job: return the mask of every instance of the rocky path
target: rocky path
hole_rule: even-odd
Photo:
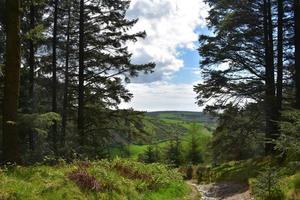
[[[197,185],[196,183],[192,182],[188,182],[188,184],[192,186],[198,190],[201,194],[201,196],[200,200],[252,200],[248,185],[244,183],[225,182],[209,184],[207,185]]]

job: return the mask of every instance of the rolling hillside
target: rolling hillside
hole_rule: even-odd
[[[161,119],[165,119],[180,120],[187,121],[200,122],[204,124],[211,125],[216,123],[216,119],[210,115],[202,112],[198,112],[180,111],[159,111],[155,112],[149,112],[145,114],[149,116]]]
[[[131,142],[134,144],[142,145],[151,143],[155,143],[164,141],[169,140],[173,138],[174,134],[182,136],[186,135],[189,131],[192,124],[197,124],[202,133],[209,136],[214,129],[216,125],[216,119],[209,115],[199,112],[193,112],[171,111],[161,111],[159,112],[149,112],[144,114],[146,115],[142,118],[140,130],[142,130],[141,133],[133,137]]]
[[[188,148],[192,133],[196,133],[196,136],[199,140],[200,147],[202,152],[206,154],[209,142],[212,136],[212,131],[215,127],[216,121],[212,116],[198,112],[192,112],[170,111],[163,111],[161,112],[152,112],[146,113],[144,118],[142,120],[143,128],[144,132],[139,135],[134,137],[129,145],[121,145],[117,148],[113,148],[113,154],[119,156],[129,156],[132,158],[137,159],[139,155],[143,153],[147,150],[148,146],[152,144],[156,144],[162,150],[166,148],[175,135],[179,135],[184,151]],[[192,130],[192,127],[196,125],[197,128],[196,132]]]

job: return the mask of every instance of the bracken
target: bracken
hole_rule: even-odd
[[[81,169],[77,169],[68,174],[68,178],[76,183],[81,189],[95,191],[100,191],[102,187],[101,186],[101,185],[94,176],[88,174],[88,172]]]

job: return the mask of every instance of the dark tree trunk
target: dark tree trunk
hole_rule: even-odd
[[[34,42],[32,38],[29,41],[29,84],[29,97],[30,101],[29,103],[30,109],[29,107],[30,113],[32,113],[34,112],[35,103],[34,96],[34,83],[35,59],[35,53]],[[31,0],[30,11],[30,30],[32,30],[35,26],[35,8],[33,3]],[[34,151],[35,147],[34,140],[34,135],[33,130],[30,130],[29,135],[29,147],[31,151]]]
[[[283,93],[282,95],[283,89],[283,46],[283,21],[284,11],[283,0],[278,0],[278,44],[277,49],[278,53],[277,64],[277,99],[278,115],[278,119],[280,119],[280,112],[282,108],[282,101]]]
[[[69,55],[70,49],[69,51],[70,41],[70,31],[71,13],[71,6],[69,2],[68,5],[68,21],[66,35],[67,40],[66,41],[66,51],[65,70],[65,74],[64,93],[63,105],[62,118],[62,132],[61,143],[63,147],[65,145],[66,127],[67,122],[68,104],[68,96],[69,78]]]
[[[80,0],[80,15],[79,32],[80,36],[79,37],[79,76],[78,95],[78,125],[79,143],[82,147],[83,146],[85,142],[84,129],[84,0]]]
[[[18,138],[17,125],[17,114],[19,94],[20,82],[20,28],[20,0],[7,0],[6,3],[6,60],[5,69],[4,88],[3,111],[3,158],[4,162],[21,163],[19,152]]]
[[[52,43],[53,47],[52,62],[52,112],[58,113],[57,112],[57,26],[58,6],[58,0],[55,0],[54,3],[54,13],[53,32],[53,39]],[[53,149],[56,154],[57,150],[57,123],[55,120],[54,123],[52,127],[52,135]]]
[[[300,0],[294,0],[294,4],[295,20],[295,58],[296,84],[296,108],[299,109],[300,109]]]
[[[265,96],[265,104],[266,126],[266,139],[268,140],[265,145],[265,150],[266,154],[270,154],[274,152],[274,144],[270,142],[275,138],[276,128],[276,107],[275,96],[274,63],[274,59],[273,30],[271,6],[271,0],[264,0],[264,6],[263,10],[264,18],[264,32],[265,54],[265,60],[266,70],[265,74],[266,84],[265,89],[266,87]]]

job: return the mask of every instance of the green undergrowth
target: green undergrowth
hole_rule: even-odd
[[[228,181],[232,181],[243,182],[248,181],[249,178],[256,177],[259,173],[264,167],[269,165],[273,162],[271,158],[262,158],[258,159],[252,159],[241,161],[233,161],[214,167],[202,167],[204,168],[199,167],[197,172],[201,177],[201,172],[202,174],[202,180],[205,182],[213,182]]]
[[[214,167],[206,166],[201,166],[197,168],[196,172],[196,176],[199,182],[203,182],[207,183],[214,182],[246,182],[248,183],[253,194],[256,195],[255,187],[259,187],[258,195],[264,196],[263,192],[267,193],[267,188],[270,187],[272,191],[274,196],[260,198],[256,196],[256,199],[261,200],[265,200],[269,199],[274,200],[300,200],[300,172],[298,167],[290,167],[287,163],[283,163],[279,164],[277,160],[270,157],[263,157],[265,158],[252,159],[241,161],[233,161],[219,165]],[[270,176],[267,174],[270,173]]]
[[[48,199],[52,200],[67,199],[76,199],[80,200],[86,199],[121,200],[154,200],[163,199],[168,200],[183,199],[190,190],[183,181],[181,174],[162,165],[156,164],[146,165],[138,162],[120,159],[116,159],[112,161],[105,160],[94,162],[77,162],[73,164],[60,164],[56,166],[47,166],[41,165],[26,167],[10,167],[2,168],[0,172],[0,200],[18,199],[23,200],[33,200]]]
[[[298,200],[300,199],[300,170],[299,172],[291,176],[285,177],[282,179],[280,183],[282,187],[285,194],[286,199],[291,200],[297,199]]]
[[[267,199],[275,200],[300,200],[300,171],[291,176],[282,174],[281,175],[279,170],[279,174],[277,171],[278,178],[277,182],[273,187],[272,185],[273,193],[269,198],[268,195],[264,198],[256,197],[257,200],[269,200]],[[256,178],[251,178],[249,179],[249,183],[250,187],[254,194],[255,194],[255,190],[256,182],[260,181],[261,177],[254,177]],[[285,169],[281,169],[282,172]],[[270,180],[266,180],[264,181],[268,181]]]

